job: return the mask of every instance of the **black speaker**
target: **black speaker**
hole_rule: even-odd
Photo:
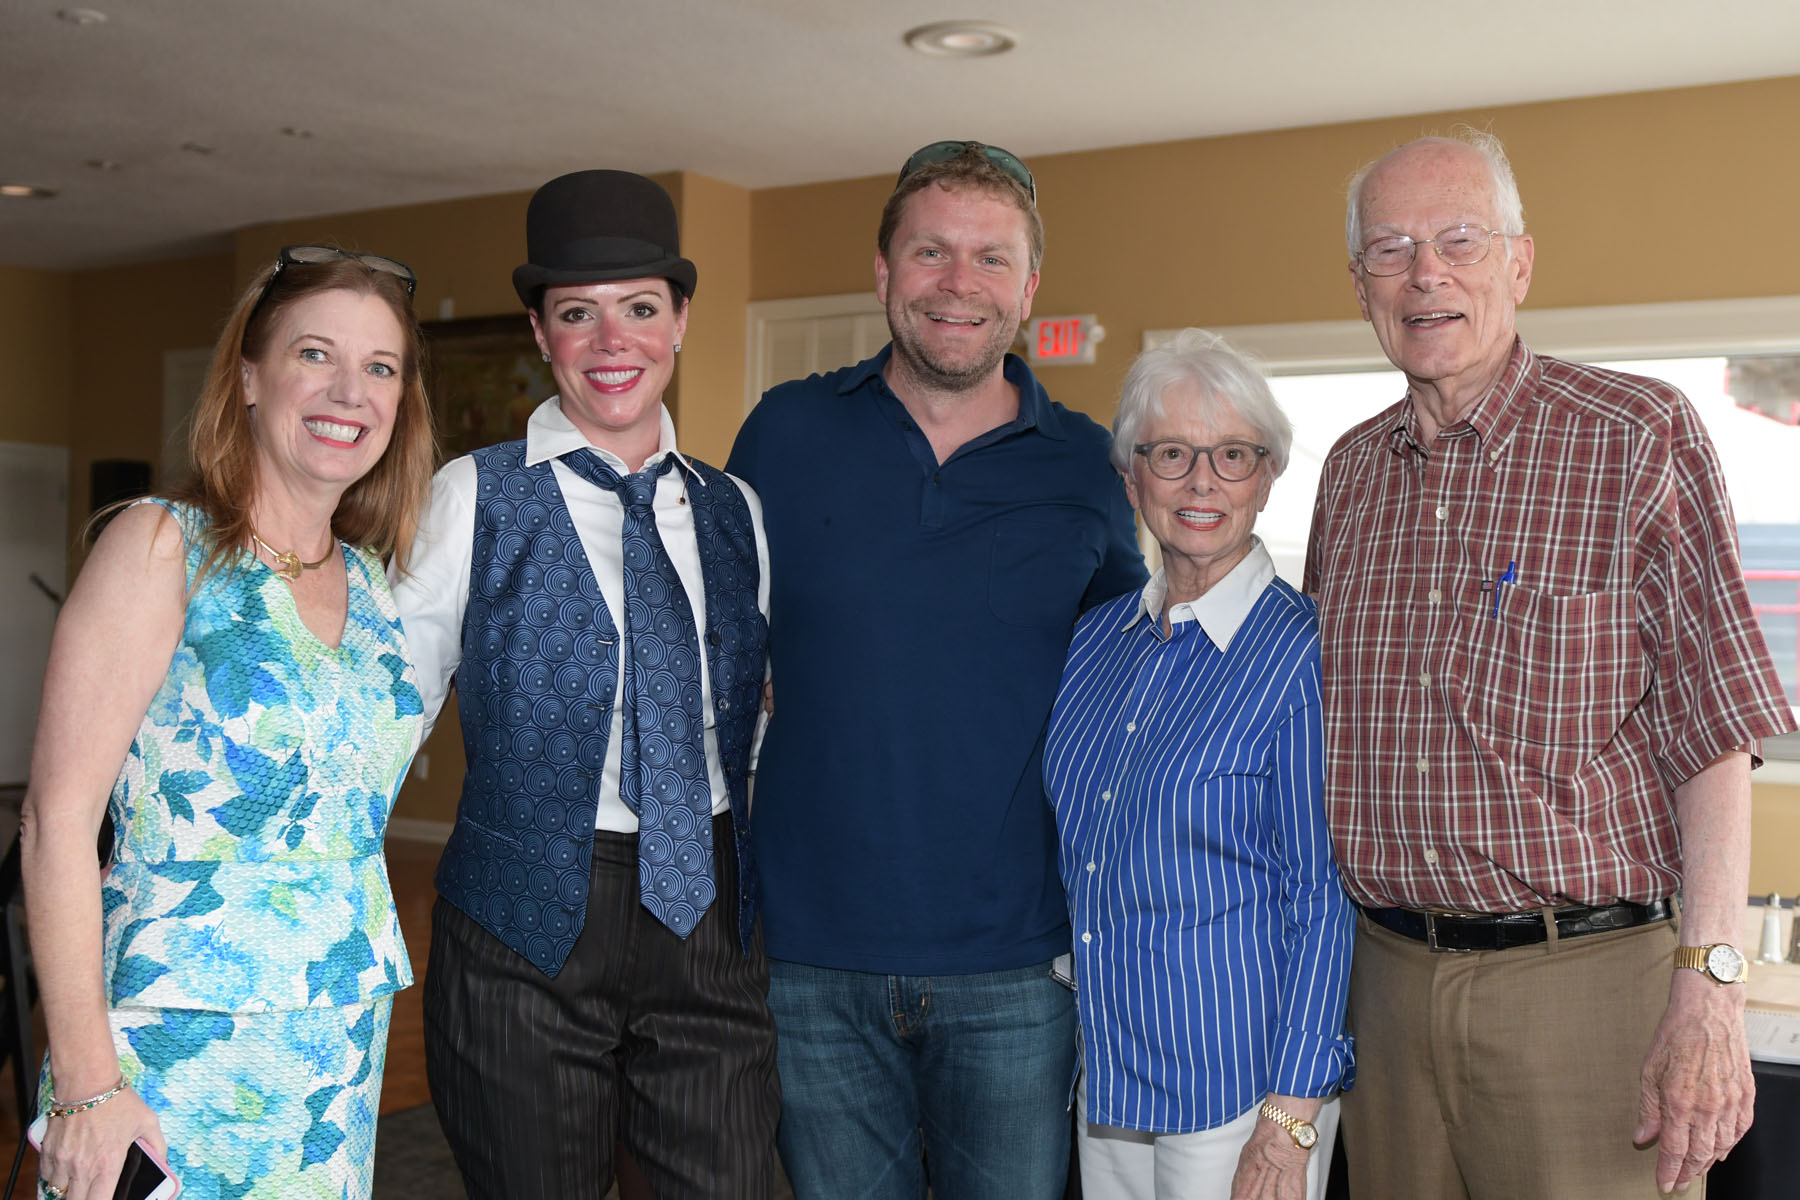
[[[90,467],[91,512],[97,512],[116,502],[135,499],[151,492],[152,468],[148,461],[121,459],[95,460]]]

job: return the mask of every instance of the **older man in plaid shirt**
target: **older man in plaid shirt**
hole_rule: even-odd
[[[1387,356],[1408,378],[1408,396],[1342,437],[1324,466],[1307,567],[1307,590],[1319,596],[1326,687],[1327,807],[1342,874],[1363,911],[1349,1007],[1360,1072],[1342,1115],[1355,1200],[1650,1196],[1698,1179],[1749,1127],[1754,1097],[1743,1026],[1743,959],[1736,946],[1748,876],[1749,778],[1759,740],[1793,725],[1746,597],[1722,472],[1695,410],[1667,384],[1537,356],[1515,336],[1514,313],[1530,283],[1534,251],[1511,170],[1497,138],[1471,133],[1408,144],[1367,166],[1350,185],[1347,231],[1356,296]]]

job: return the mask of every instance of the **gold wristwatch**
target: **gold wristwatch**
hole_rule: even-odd
[[[1697,970],[1709,978],[1717,985],[1731,985],[1745,982],[1748,974],[1748,963],[1742,952],[1728,943],[1715,943],[1703,946],[1679,946],[1674,953],[1674,967]]]
[[[1310,1151],[1318,1141],[1318,1134],[1314,1125],[1291,1115],[1269,1101],[1264,1101],[1259,1110],[1259,1114],[1285,1129],[1291,1136],[1295,1145],[1302,1150]]]

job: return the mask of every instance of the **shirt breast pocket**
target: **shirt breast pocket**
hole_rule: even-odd
[[[1565,595],[1503,585],[1496,617],[1494,593],[1472,585],[1464,597],[1464,618],[1468,625],[1466,676],[1469,708],[1480,725],[1538,747],[1555,748],[1566,752],[1565,770],[1579,765],[1611,739],[1643,697],[1646,678],[1632,592],[1615,590]]]
[[[1030,628],[1072,627],[1089,583],[1100,564],[1099,534],[1089,527],[1098,523],[1035,517],[1007,517],[995,522],[990,562],[989,603],[994,616],[1007,624]]]

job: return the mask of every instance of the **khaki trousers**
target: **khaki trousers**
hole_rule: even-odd
[[[1349,1025],[1356,1038],[1357,1078],[1344,1097],[1342,1121],[1352,1200],[1647,1200],[1660,1196],[1655,1183],[1656,1150],[1635,1148],[1630,1138],[1638,1123],[1641,1066],[1667,1001],[1677,930],[1674,922],[1495,952],[1435,953],[1360,916],[1349,1003]]]

